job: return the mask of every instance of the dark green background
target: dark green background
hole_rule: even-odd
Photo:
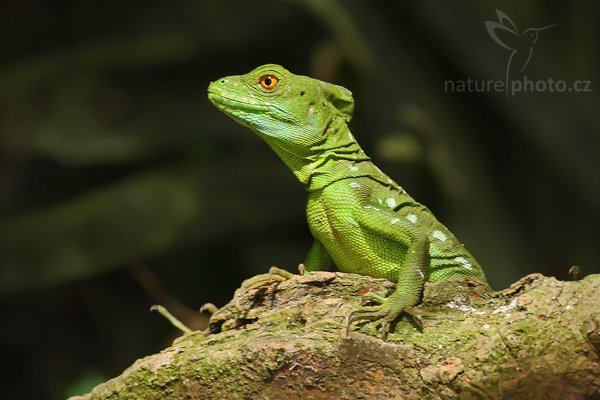
[[[244,73],[267,61],[281,64],[297,74],[306,74],[346,86],[353,91],[357,106],[351,129],[375,163],[431,209],[467,244],[486,270],[493,286],[500,289],[528,273],[539,272],[565,280],[570,265],[581,265],[585,273],[600,273],[600,146],[598,2],[492,1],[187,1],[153,2],[8,0],[0,6],[0,280],[2,398],[50,399],[88,390],[89,386],[116,375],[139,357],[161,350],[175,335],[174,329],[147,308],[160,301],[192,326],[201,327],[205,320],[192,312],[204,302],[225,303],[242,280],[275,264],[294,271],[311,242],[304,217],[305,191],[264,143],[217,111],[206,99],[207,84],[224,75]],[[483,22],[496,19],[496,7],[508,14],[519,30],[561,23],[540,33],[524,75],[530,80],[590,81],[591,93],[555,92],[520,93],[507,99],[504,93],[445,93],[445,81],[503,80],[510,52],[492,41]]]

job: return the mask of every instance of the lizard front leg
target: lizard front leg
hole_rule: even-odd
[[[373,215],[367,216],[361,225],[366,229],[367,234],[381,236],[392,240],[406,249],[405,255],[401,265],[398,265],[398,277],[396,290],[390,296],[386,297],[370,292],[364,295],[362,299],[375,303],[375,306],[363,306],[349,314],[346,320],[345,334],[347,338],[352,322],[366,320],[372,321],[381,320],[381,331],[384,339],[392,323],[404,314],[410,317],[421,330],[422,326],[419,318],[412,313],[412,308],[420,301],[430,262],[429,247],[429,240],[426,234],[411,224],[402,222],[391,227],[389,225],[390,217],[384,212],[378,211]],[[385,218],[381,218],[383,213]]]

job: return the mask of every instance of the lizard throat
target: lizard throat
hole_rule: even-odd
[[[367,176],[375,176],[380,172],[375,170],[374,166],[355,139],[344,121],[336,118],[328,125],[323,134],[323,141],[311,147],[309,151],[301,155],[295,153],[286,146],[279,146],[275,143],[269,143],[273,149],[290,169],[301,183],[310,191],[319,190],[339,180]]]

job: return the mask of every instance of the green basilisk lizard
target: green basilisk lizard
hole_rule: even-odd
[[[307,220],[314,241],[304,262],[305,271],[325,270],[334,264],[340,271],[387,279],[397,283],[396,291],[387,297],[369,292],[363,297],[375,305],[363,305],[348,316],[346,323],[346,333],[352,322],[362,320],[380,321],[384,336],[392,322],[406,313],[419,323],[411,313],[412,307],[419,303],[425,281],[438,281],[457,276],[471,277],[486,283],[485,276],[476,260],[446,227],[436,219],[429,209],[414,200],[397,184],[375,166],[361,148],[348,128],[355,106],[351,92],[343,87],[304,76],[295,75],[279,65],[269,64],[258,67],[245,75],[225,77],[210,83],[207,96],[216,107],[237,122],[251,129],[271,147],[308,191]]]

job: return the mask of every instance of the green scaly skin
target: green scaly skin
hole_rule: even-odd
[[[315,239],[304,263],[306,271],[326,270],[334,264],[340,271],[388,279],[397,283],[397,289],[388,298],[369,292],[363,296],[375,305],[361,307],[350,314],[347,320],[347,330],[354,320],[380,320],[384,336],[391,323],[404,313],[411,315],[411,310],[420,300],[425,281],[438,281],[457,276],[467,276],[486,282],[484,274],[478,263],[449,230],[424,206],[414,200],[398,185],[375,166],[361,148],[347,126],[352,116],[354,103],[351,92],[342,87],[304,76],[295,75],[278,65],[268,64],[259,67],[245,75],[225,77],[209,84],[208,98],[220,110],[237,122],[251,129],[272,148],[308,191],[307,218],[310,230]]]

